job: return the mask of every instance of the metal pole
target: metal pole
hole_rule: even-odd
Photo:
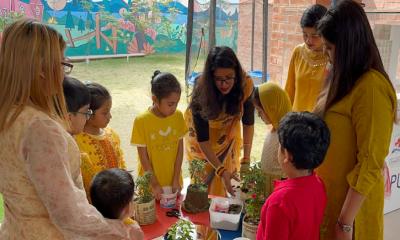
[[[255,70],[254,69],[254,65],[253,67],[254,61],[254,41],[255,25],[255,4],[256,6],[255,0],[253,0],[252,3],[252,25],[251,42],[251,71]]]
[[[331,7],[335,7],[337,3],[337,0],[332,0],[331,3]]]
[[[268,0],[263,0],[263,74],[262,81],[265,82],[267,81],[267,76],[268,68],[267,70],[268,52]]]
[[[191,49],[192,42],[193,28],[193,20],[194,4],[194,0],[189,0],[188,5],[187,25],[186,42],[186,52],[185,71],[185,77],[186,93],[187,97],[189,93],[189,83],[188,85],[189,77]]]
[[[216,4],[217,0],[210,0],[210,7],[209,12],[210,10],[209,19],[209,35],[208,50],[209,50],[215,46],[216,44],[215,29],[216,31]]]

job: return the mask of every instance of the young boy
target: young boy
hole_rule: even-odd
[[[70,124],[68,131],[70,134],[75,135],[83,131],[86,121],[91,117],[93,113],[89,108],[90,100],[90,94],[88,89],[83,83],[76,79],[71,77],[65,76],[63,83],[63,87],[64,95],[66,102],[68,113],[69,124]]]
[[[129,225],[135,228],[136,232],[134,234],[135,239],[143,239],[143,233],[138,224],[130,218],[133,214],[133,208],[132,203],[134,192],[134,181],[131,175],[126,170],[115,168],[107,169],[100,172],[93,178],[90,188],[90,195],[92,203],[105,218],[114,219],[119,219],[123,220],[125,224]]]
[[[322,180],[312,171],[322,163],[330,142],[330,133],[328,128],[322,119],[315,115],[308,112],[293,112],[287,114],[280,122],[278,131],[280,146],[278,153],[278,160],[283,172],[288,176],[287,180],[276,181],[274,190],[265,203],[261,212],[261,218],[257,233],[257,240],[319,240],[319,234],[327,199],[324,185]]]

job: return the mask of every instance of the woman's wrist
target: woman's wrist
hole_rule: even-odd
[[[250,157],[248,156],[243,156],[240,161],[241,164],[248,163],[250,163]]]
[[[220,177],[222,177],[223,173],[227,170],[226,169],[223,165],[222,163],[215,171],[215,174]]]

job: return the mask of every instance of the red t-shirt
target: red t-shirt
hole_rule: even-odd
[[[258,227],[257,236],[257,240],[319,240],[320,229],[327,200],[325,188],[321,179],[314,173],[309,176],[290,179],[275,182],[275,189],[264,204],[261,213],[260,223]]]

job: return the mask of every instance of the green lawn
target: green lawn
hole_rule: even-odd
[[[185,59],[184,55],[153,55],[139,58],[130,58],[129,62],[124,59],[113,59],[94,61],[88,63],[75,63],[71,76],[75,77],[83,81],[94,81],[102,84],[109,89],[113,97],[112,119],[109,125],[119,133],[128,168],[136,174],[137,162],[136,149],[129,144],[133,120],[137,114],[145,110],[151,105],[150,82],[154,70],[168,71],[176,75],[181,82],[183,90],[179,107],[183,112],[187,105],[184,81],[184,73]],[[257,116],[256,118],[255,133],[253,142],[252,161],[260,160],[263,141],[266,131],[266,127]],[[0,204],[0,222],[3,217],[3,205]],[[183,170],[184,175],[187,176],[187,165],[184,163]],[[0,203],[2,201],[0,196]]]

